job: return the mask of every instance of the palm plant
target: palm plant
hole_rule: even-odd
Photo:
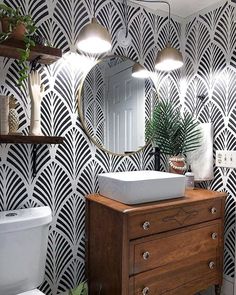
[[[160,151],[165,154],[173,156],[182,155],[188,152],[193,151],[200,146],[201,138],[201,131],[199,127],[198,128],[198,123],[190,114],[186,112],[182,115],[181,114],[180,109],[175,107],[173,103],[169,100],[161,100],[155,108],[152,117],[148,122],[146,126],[146,140],[151,140],[154,145],[159,147]]]
[[[82,282],[78,287],[74,289],[69,292],[69,295],[88,295],[88,286],[86,282]]]

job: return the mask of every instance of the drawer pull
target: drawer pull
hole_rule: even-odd
[[[147,251],[142,254],[144,255],[142,255],[144,260],[148,260],[150,256],[150,253]]]
[[[209,264],[209,268],[213,270],[215,267],[215,262],[211,261]]]
[[[218,236],[218,235],[215,231],[214,234],[213,232],[211,236],[213,240],[216,240]]]
[[[149,230],[150,228],[150,222],[149,221],[145,221],[142,226],[144,230]]]
[[[149,289],[150,288],[146,287],[142,290],[142,295],[146,295],[149,294]]]
[[[214,207],[212,207],[211,210],[210,210],[213,215],[217,213],[217,209]]]

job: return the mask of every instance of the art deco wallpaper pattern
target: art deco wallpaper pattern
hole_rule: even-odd
[[[79,108],[83,109],[83,116],[86,128],[89,133],[95,140],[100,146],[104,146],[105,141],[106,123],[106,107],[105,98],[106,94],[105,75],[105,67],[102,62],[102,65],[98,64],[92,68],[87,75],[85,80],[81,83],[81,96],[79,106]]]
[[[37,177],[32,178],[32,145],[0,145],[0,210],[47,205],[51,206],[53,213],[53,222],[50,228],[45,280],[40,289],[48,295],[54,295],[74,287],[85,278],[84,262],[85,250],[84,222],[85,208],[84,195],[98,191],[97,174],[102,172],[147,169],[153,169],[153,161],[149,155],[150,147],[132,157],[120,157],[112,156],[95,148],[83,131],[77,112],[77,93],[83,76],[91,67],[94,62],[94,57],[70,53],[75,51],[77,37],[80,30],[90,19],[93,13],[93,0],[5,0],[4,2],[13,7],[21,7],[22,13],[31,13],[39,28],[39,32],[49,40],[54,46],[63,49],[64,57],[54,65],[40,69],[46,90],[42,105],[42,127],[44,135],[57,135],[66,137],[64,144],[59,146],[40,146],[37,162]],[[234,81],[236,77],[236,34],[234,18],[235,8],[230,4],[226,4],[208,13],[190,19],[185,26],[185,36],[187,40],[184,44],[186,65],[183,73],[176,71],[172,75],[160,74],[156,76],[156,82],[161,98],[171,98],[177,105],[181,105],[196,115],[201,122],[212,121],[215,129],[215,149],[236,149],[236,131],[235,126],[236,108]],[[95,0],[96,15],[100,23],[106,26],[112,35],[113,53],[125,55],[144,64],[152,70],[157,49],[164,48],[166,41],[167,18],[156,16],[136,6],[128,6],[129,30],[133,43],[126,49],[119,46],[116,35],[119,30],[124,25],[123,8],[122,2],[115,0]],[[215,181],[205,184],[214,189],[227,191],[229,195],[226,208],[225,249],[225,276],[232,280],[234,273],[235,229],[235,170],[215,168]],[[20,130],[26,135],[29,128],[30,102],[26,84],[21,90],[14,85],[17,80],[19,67],[16,61],[1,58],[0,89],[2,95],[14,94],[19,102],[17,110],[20,117]],[[171,33],[172,44],[179,49],[181,41],[181,24],[172,20]],[[197,95],[206,95],[202,100],[197,99]],[[150,106],[148,106],[146,113],[150,112]]]
[[[225,4],[205,14],[202,14],[188,21],[185,28],[185,36],[186,40],[185,45],[185,73],[183,74],[182,87],[185,107],[197,117],[200,122],[212,122],[214,126],[214,150],[236,150],[236,90],[235,86],[236,74],[236,35],[235,8],[234,4],[225,2]],[[235,211],[236,189],[235,181],[236,177],[235,169],[217,168],[215,166],[214,171],[215,180],[205,185],[215,190],[226,191],[228,195],[225,214],[225,252],[224,275],[228,280],[233,281],[234,273],[235,239]],[[203,95],[202,100],[196,97]]]
[[[95,148],[84,133],[77,112],[77,92],[84,73],[88,71],[95,58],[91,56],[85,58],[78,54],[69,53],[75,51],[78,34],[80,30],[90,19],[93,13],[93,0],[6,0],[5,3],[13,7],[21,7],[22,13],[31,14],[39,27],[39,32],[49,40],[53,46],[61,48],[65,54],[63,58],[52,66],[41,68],[42,81],[45,85],[45,96],[43,100],[41,111],[42,115],[42,130],[45,135],[56,135],[65,137],[65,141],[62,145],[40,146],[37,161],[38,172],[36,178],[32,178],[32,145],[9,145],[1,144],[0,149],[0,211],[5,210],[28,207],[49,205],[53,212],[53,221],[50,227],[45,279],[40,289],[48,295],[57,294],[73,287],[85,279],[84,259],[85,255],[85,241],[84,228],[85,206],[84,195],[98,191],[97,174],[102,172],[147,169],[153,169],[153,160],[149,155],[150,147],[131,157],[118,157],[107,154]],[[148,68],[152,69],[157,49],[164,47],[166,42],[167,18],[156,16],[136,6],[128,7],[129,30],[133,43],[126,49],[119,46],[116,36],[119,29],[123,27],[123,6],[121,1],[95,0],[95,12],[98,19],[111,32],[113,47],[112,52],[117,54],[124,55],[145,64]],[[0,57],[1,67],[1,95],[14,94],[20,104],[17,109],[20,119],[20,131],[27,135],[29,128],[30,102],[26,84],[21,90],[15,86],[18,75],[19,67],[16,61]],[[180,71],[172,75],[163,74],[158,76],[157,81],[161,96],[166,98],[171,96],[178,105],[180,89]],[[173,46],[180,47],[181,27],[179,23],[172,21],[171,36]]]

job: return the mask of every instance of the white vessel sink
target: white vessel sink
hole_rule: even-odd
[[[163,172],[153,171],[132,171],[128,172],[124,172],[108,173],[100,174],[98,177],[100,193],[102,195],[126,204],[134,204],[143,203],[168,199],[182,197],[184,196],[185,188],[185,176],[181,175]]]

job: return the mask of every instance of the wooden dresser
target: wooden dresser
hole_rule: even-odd
[[[223,235],[224,206],[226,194],[200,189],[186,191],[185,197],[165,201],[135,205],[126,205],[98,195],[91,195],[86,198],[87,213],[86,222],[87,252],[87,272],[89,283],[89,295],[157,295],[161,294],[172,295],[191,295],[212,285],[216,285],[216,294],[220,294],[220,287],[222,283]]]

